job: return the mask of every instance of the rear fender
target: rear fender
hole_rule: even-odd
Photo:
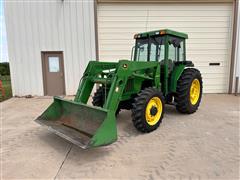
[[[187,65],[181,64],[177,65],[176,65],[173,70],[171,74],[169,86],[170,86],[169,88],[169,92],[176,92],[177,86],[177,82],[180,77],[186,66]]]

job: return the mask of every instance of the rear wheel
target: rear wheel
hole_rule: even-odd
[[[105,103],[105,99],[108,98],[104,95],[107,93],[108,93],[108,92],[107,88],[105,91],[105,87],[101,86],[101,88],[100,86],[94,94],[92,103],[94,106],[103,107],[104,103]],[[120,108],[118,108],[115,114],[118,115],[120,111]]]
[[[185,69],[182,74],[178,81],[177,86],[177,93],[175,97],[176,107],[177,110],[182,113],[186,113],[190,114],[195,112],[198,108],[200,104],[202,95],[202,79],[201,74],[197,69],[191,68],[187,68],[189,69]]]
[[[164,113],[164,100],[163,96],[161,92],[153,88],[144,88],[146,89],[142,90],[134,100],[132,111],[132,119],[133,123],[136,128],[137,129],[142,132],[150,132],[158,128],[162,120]]]

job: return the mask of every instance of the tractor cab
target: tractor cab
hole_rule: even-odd
[[[187,34],[167,29],[163,29],[165,30],[161,30],[139,33],[134,35],[134,39],[136,39],[135,45],[132,51],[133,54],[131,60],[138,62],[144,61],[151,62],[159,62],[161,69],[161,82],[163,82],[163,88],[162,90],[164,94],[168,94],[171,88],[168,80],[171,76],[176,66],[183,64],[189,66],[193,66],[192,61],[186,61],[186,45],[185,41],[188,37]]]
[[[162,71],[164,68],[165,65],[168,69],[168,73],[171,73],[176,63],[178,64],[182,62],[186,61],[186,48],[185,41],[188,37],[188,35],[183,33],[178,32],[166,29],[163,30],[153,31],[143,33],[135,34],[134,37],[136,39],[136,43],[134,47],[134,53],[133,60],[136,61],[155,61],[160,62]]]
[[[134,50],[134,61],[155,61],[159,62],[164,65],[168,62],[172,64],[186,60],[185,45],[185,39],[189,38],[188,37],[187,34],[182,33],[166,29],[167,30],[163,30],[147,32],[143,33],[135,34],[134,38],[136,39],[136,42]]]

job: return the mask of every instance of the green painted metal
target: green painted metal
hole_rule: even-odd
[[[176,91],[177,86],[177,82],[180,77],[186,66],[187,65],[181,64],[177,65],[179,66],[175,66],[172,72],[172,74],[170,78],[169,89],[169,91],[175,93]]]
[[[151,36],[161,36],[170,35],[186,39],[188,39],[188,35],[184,33],[175,31],[174,30],[166,29],[161,29],[163,30],[158,30],[146,32],[135,34],[134,36],[135,40],[137,38],[145,38]]]
[[[168,40],[169,42],[169,37],[167,34],[165,37],[165,43],[164,41],[165,49],[165,54],[163,68],[164,73],[162,74],[164,74],[163,77],[163,88],[162,90],[164,95],[166,96],[168,93],[168,81],[169,77],[168,68],[169,64],[168,66],[169,49],[169,45]]]
[[[46,111],[40,116],[35,120],[39,123],[43,125],[49,127],[47,128],[62,137],[83,148],[96,147],[99,143],[103,145],[111,143],[117,140],[117,136],[116,121],[109,111],[103,108],[91,107],[91,106],[73,101],[65,100],[58,97],[54,97],[54,101]],[[102,132],[104,133],[99,134],[100,129],[106,130],[107,128],[112,127],[107,131]],[[101,141],[97,141],[99,136],[100,140]]]
[[[151,86],[162,91],[166,97],[169,93],[175,93],[177,82],[186,65],[180,62],[174,64],[173,70],[169,70],[169,42],[171,37],[176,37],[181,39],[184,43],[184,52],[183,63],[186,59],[185,52],[185,39],[188,38],[186,34],[166,29],[164,30],[160,30],[137,34],[137,36],[141,36],[141,38],[136,37],[136,46],[137,48],[137,42],[143,38],[149,38],[146,42],[148,55],[146,61],[137,61],[136,57],[139,52],[136,47],[135,49],[134,61],[125,60],[121,60],[118,62],[104,62],[90,61],[80,81],[76,95],[73,101],[62,99],[58,97],[54,97],[54,101],[44,113],[35,120],[39,123],[46,126],[55,133],[79,146],[83,148],[89,148],[111,144],[117,140],[117,132],[115,112],[116,112],[119,106],[120,102],[131,100],[145,87]],[[95,84],[99,84],[103,86],[107,92],[104,103],[103,108],[91,106],[87,104],[91,93]],[[163,60],[159,61],[159,48],[154,55],[155,57],[155,61],[150,61],[150,50],[152,39],[160,36],[164,36],[161,39],[161,46],[165,47]]]

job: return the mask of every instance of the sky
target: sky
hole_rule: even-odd
[[[3,0],[0,0],[0,62],[4,62],[9,61],[8,58],[7,41],[6,30],[4,17]]]

